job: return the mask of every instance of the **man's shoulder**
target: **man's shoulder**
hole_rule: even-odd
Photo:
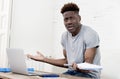
[[[86,34],[91,34],[89,33],[96,34],[97,33],[94,29],[89,26],[85,25],[83,25],[83,32]]]
[[[83,29],[86,30],[90,30],[94,31],[92,27],[91,29],[91,27],[86,25],[82,25]]]
[[[66,40],[68,37],[68,32],[66,31],[62,33],[62,40]]]
[[[62,35],[63,37],[68,35],[68,31],[66,31],[62,33]]]

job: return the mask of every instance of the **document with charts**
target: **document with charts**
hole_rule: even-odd
[[[99,65],[98,65],[87,63],[86,62],[84,63],[77,64],[78,68],[85,70],[89,70],[98,71],[103,69],[103,67]]]

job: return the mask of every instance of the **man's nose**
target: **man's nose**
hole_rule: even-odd
[[[72,24],[72,21],[69,19],[68,18],[67,24]]]

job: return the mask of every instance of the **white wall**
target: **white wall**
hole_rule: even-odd
[[[102,74],[108,79],[118,79],[120,78],[119,73],[120,67],[119,69],[120,63],[119,64],[120,58],[119,59],[120,52],[119,54],[120,45],[119,47],[120,41],[119,42],[120,38],[118,35],[120,33],[119,29],[120,31],[120,9],[119,11],[120,4],[119,6],[120,2],[119,0],[93,0],[57,0],[53,2],[48,0],[42,0],[44,1],[36,0],[13,0],[14,2],[12,20],[11,40],[11,47],[17,47],[26,49],[27,51],[34,52],[37,50],[39,50],[48,56],[52,55],[52,57],[57,58],[62,58],[63,56],[61,52],[62,52],[62,48],[60,43],[62,31],[63,33],[65,30],[63,23],[63,19],[61,13],[60,15],[60,10],[64,3],[69,2],[75,2],[79,5],[80,9],[80,14],[82,18],[82,23],[90,26],[97,31],[100,36],[101,44],[100,42],[102,60],[101,62],[103,66],[103,69]],[[54,72],[58,72],[56,71],[54,71],[55,68],[51,66],[53,69]],[[59,69],[58,71],[59,71],[63,71]],[[47,67],[43,67],[44,69]],[[48,69],[51,70],[51,68]]]
[[[48,0],[41,1],[39,0],[13,0],[13,12],[12,16],[11,37],[11,47],[17,47],[15,46],[22,48],[26,48],[24,49],[28,48],[37,49],[37,50],[42,47],[43,48],[45,48],[40,50],[50,50],[49,51],[51,52],[53,51],[50,51],[51,49],[51,45],[53,44],[51,44],[53,39],[53,35],[51,33],[53,32],[52,28],[53,26],[52,22],[53,24],[53,5],[50,1],[49,3],[47,2]],[[46,44],[48,43],[48,45],[47,45],[44,44],[43,40],[46,41]],[[46,45],[49,48],[46,49]],[[20,40],[21,39],[23,40]]]
[[[53,7],[54,7],[52,2],[48,0],[17,0],[13,0],[13,4],[12,17],[11,32],[10,43],[10,47],[17,48],[21,48],[25,49],[25,52],[30,53],[31,53],[35,54],[38,50],[44,54],[48,56],[53,52]],[[45,68],[41,67],[40,67],[41,70]],[[34,66],[34,63],[33,64]]]

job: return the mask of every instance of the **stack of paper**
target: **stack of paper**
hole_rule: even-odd
[[[79,63],[81,64],[77,64],[77,65],[79,69],[88,70],[97,71],[102,70],[102,66],[92,64],[88,63]]]

